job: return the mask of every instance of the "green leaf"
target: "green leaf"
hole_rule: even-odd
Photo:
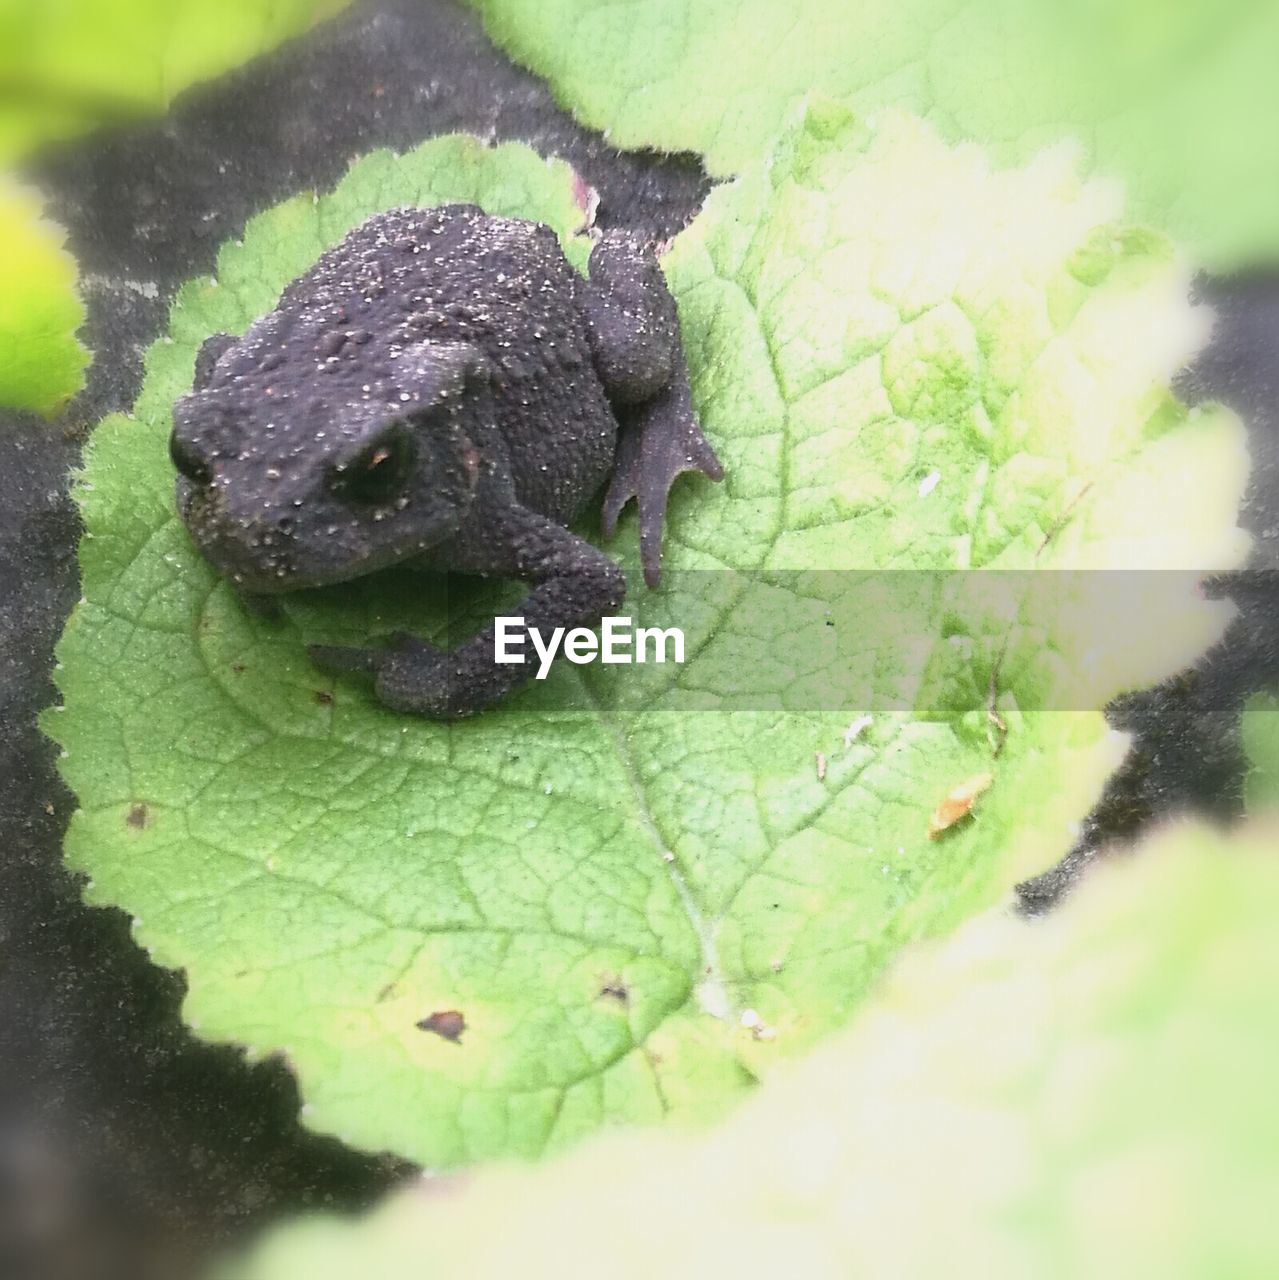
[[[450,619],[440,583],[401,574],[289,599],[283,626],[250,618],[197,557],[173,512],[168,412],[207,333],[242,330],[319,251],[375,207],[460,198],[546,220],[564,236],[582,219],[571,173],[524,150],[453,139],[363,161],[330,197],[294,199],[258,220],[220,256],[218,280],[188,285],[175,306],[171,339],[153,348],[135,420],[115,417],[97,429],[82,485],[84,595],[59,648],[65,709],[46,718],[81,806],[67,838],[70,862],[92,876],[91,900],[124,906],[157,961],[188,970],[187,1018],[202,1034],[288,1055],[316,1127],[434,1164],[554,1148],[607,1122],[712,1114],[757,1077],[840,1025],[903,942],[948,929],[1063,853],[1125,745],[1093,707],[1127,681],[1170,672],[1220,630],[1223,617],[1176,574],[1110,647],[1051,596],[1008,603],[957,593],[951,569],[1233,565],[1243,551],[1233,522],[1246,467],[1239,424],[1218,411],[1187,414],[1166,388],[1203,328],[1186,306],[1184,273],[1160,240],[1113,226],[1111,201],[1055,162],[993,174],[977,150],[950,151],[917,122],[896,118],[872,135],[827,106],[807,114],[770,165],[717,192],[669,257],[700,414],[729,471],[723,486],[686,479],[674,495],[664,590],[630,596],[636,623],[684,626],[690,659],[684,667],[578,668],[566,665],[477,720],[447,726],[391,715],[355,683],[331,684],[305,660],[304,641],[351,643],[406,627],[437,637],[494,611],[492,595],[466,594]],[[856,626],[824,626],[828,609],[860,616],[884,569],[912,583],[869,649]],[[975,818],[929,840],[929,818],[948,791],[988,772]],[[867,672],[864,703],[817,703],[810,694],[849,665]],[[1053,674],[1088,668],[1093,702],[1054,700]],[[458,1043],[417,1024],[453,1011],[467,1024]],[[990,686],[1009,733],[996,757],[986,703]],[[626,526],[624,557],[636,587],[634,526]],[[843,738],[861,705],[874,722]]]
[[[212,77],[285,40],[342,8],[347,0],[61,0],[57,3],[26,0],[0,0],[0,162],[9,160],[44,141],[69,136],[104,123],[164,110],[175,95],[192,83]]]
[[[77,271],[74,259],[65,251],[63,230],[41,218],[41,202],[34,192],[0,176],[0,344],[0,406],[50,414],[83,385],[83,372],[90,357],[75,335],[86,315],[76,290]]]
[[[949,140],[980,140],[1002,164],[1023,164],[1049,144],[1069,138],[1097,170],[1126,183],[1133,217],[1162,224],[1219,269],[1279,254],[1279,134],[1258,124],[1279,112],[1279,5],[1251,0],[1117,0],[1113,3],[1049,4],[1036,0],[705,0],[473,0],[495,41],[550,82],[563,103],[618,146],[700,151],[713,175],[733,174],[765,155],[789,111],[810,92],[844,98],[867,116],[898,107],[926,117]]]
[[[1193,826],[1158,835],[1134,858],[1097,869],[1051,920],[1031,923],[1002,916],[975,921],[944,946],[912,955],[851,1031],[766,1089],[724,1127],[705,1139],[655,1133],[597,1142],[548,1168],[486,1170],[443,1195],[437,1186],[401,1193],[361,1222],[316,1218],[283,1230],[227,1275],[243,1280],[283,1277],[464,1277],[785,1275],[1002,1280],[1024,1277],[1268,1277],[1279,1267],[1279,1111],[1273,1104],[1273,1064],[1279,1049],[1279,934],[1279,864],[1273,857],[1273,830],[1227,837]]]
[[[1245,803],[1250,814],[1279,809],[1279,697],[1272,693],[1256,694],[1245,706],[1242,723],[1243,748],[1251,766],[1245,780]]]

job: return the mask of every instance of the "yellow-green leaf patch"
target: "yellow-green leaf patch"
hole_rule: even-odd
[[[86,315],[76,289],[78,275],[75,261],[65,249],[63,230],[41,217],[41,201],[34,191],[0,176],[0,406],[51,414],[81,386],[89,355],[75,336]]]
[[[1279,1267],[1279,1233],[1272,1207],[1279,1192],[1279,1125],[1270,1070],[1279,1047],[1279,944],[1274,927],[1279,898],[1273,828],[1224,837],[1204,828],[1161,833],[1130,859],[1099,868],[1049,921],[983,918],[938,949],[911,957],[849,1032],[774,1083],[716,1133],[695,1139],[660,1133],[603,1140],[538,1171],[512,1167],[482,1171],[445,1195],[436,1186],[404,1191],[362,1222],[320,1218],[284,1229],[226,1275],[242,1280],[362,1276],[375,1280],[430,1276],[490,1280],[508,1276],[700,1277],[711,1274],[889,1277],[893,1280],[1021,1280],[1025,1277],[1267,1277]]]
[[[1164,226],[1220,268],[1279,255],[1279,135],[1267,124],[1279,109],[1279,6],[1261,0],[1115,0],[1111,3],[1056,4],[1035,0],[653,0],[473,0],[492,36],[516,58],[550,81],[564,105],[620,146],[699,151],[717,176],[735,173],[766,155],[789,112],[810,93],[840,97],[870,116],[895,107],[923,115],[946,139],[981,141],[1002,164],[1025,164],[1046,145],[1070,139],[1097,170],[1126,184],[1134,217]]]
[[[47,140],[69,136],[101,124],[164,110],[179,91],[196,81],[213,77],[343,8],[343,0],[0,0],[0,161],[10,159]]]

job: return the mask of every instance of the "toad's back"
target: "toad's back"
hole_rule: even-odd
[[[616,424],[593,364],[580,301],[585,283],[565,258],[554,232],[538,223],[489,216],[475,206],[454,205],[428,209],[400,208],[370,219],[285,290],[278,309],[312,332],[322,350],[328,338],[335,347],[353,332],[362,348],[356,361],[334,360],[333,378],[381,384],[393,395],[398,381],[396,363],[406,349],[423,342],[472,342],[488,356],[495,374],[486,419],[507,443],[517,495],[523,503],[558,520],[571,519],[607,474],[614,456]]]

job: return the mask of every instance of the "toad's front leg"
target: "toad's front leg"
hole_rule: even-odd
[[[416,637],[402,636],[389,648],[330,646],[309,646],[311,659],[324,670],[373,674],[376,697],[390,708],[439,720],[472,716],[499,701],[533,673],[533,665],[495,662],[495,626],[489,626],[467,643],[452,651],[443,651]],[[620,604],[626,592],[623,572],[601,551],[546,518],[518,506],[501,513],[493,536],[501,541],[506,562],[495,570],[536,584],[521,606],[525,627],[548,634],[558,627],[593,625]]]

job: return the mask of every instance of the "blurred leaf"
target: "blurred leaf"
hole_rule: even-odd
[[[472,0],[498,44],[551,82],[562,103],[620,147],[699,151],[714,175],[732,174],[764,156],[791,108],[810,92],[842,97],[869,118],[890,107],[922,114],[948,140],[980,140],[1001,164],[1022,164],[1050,143],[1070,138],[1098,171],[1126,183],[1132,217],[1162,224],[1218,268],[1279,256],[1279,132],[1268,125],[1279,112],[1279,5],[1267,0],[1091,0],[1063,4],[1029,0],[693,0]]]
[[[769,1086],[719,1131],[699,1140],[664,1133],[598,1141],[551,1166],[486,1170],[455,1186],[427,1184],[396,1197],[361,1223],[319,1218],[281,1231],[229,1275],[239,1280],[442,1277],[768,1277],[990,1280],[1267,1279],[1279,1271],[1279,1109],[1274,1104],[1273,1068],[1279,1051],[1279,871],[1273,827],[1229,837],[1189,826],[1158,834],[1134,857],[1097,868],[1054,916],[1034,923],[998,916],[974,921],[945,945],[911,954],[851,1031]]]
[[[41,202],[34,192],[0,176],[0,406],[50,414],[83,385],[83,371],[90,357],[75,335],[86,315],[76,290],[77,274],[75,261],[63,246],[63,230],[41,218]]]
[[[1279,697],[1273,694],[1257,694],[1247,703],[1243,715],[1242,736],[1244,749],[1250,763],[1250,769],[1245,780],[1245,803],[1250,814],[1279,809]]]
[[[215,76],[342,9],[347,0],[0,0],[0,164],[40,143],[141,114],[163,111],[176,94],[193,82]]]
[[[952,152],[918,122],[895,117],[871,134],[825,103],[801,119],[773,161],[717,192],[668,255],[700,411],[729,472],[724,486],[685,482],[674,495],[664,590],[632,597],[637,623],[686,627],[690,660],[683,668],[560,668],[477,720],[445,726],[390,714],[355,683],[333,685],[306,661],[304,640],[353,643],[408,626],[438,638],[449,620],[439,582],[401,574],[286,599],[283,626],[250,617],[195,553],[173,510],[168,414],[206,334],[242,331],[319,252],[375,208],[452,199],[546,220],[566,238],[588,203],[569,170],[519,149],[454,138],[362,162],[331,196],[297,198],[258,219],[220,255],[218,281],[194,281],[177,300],[170,339],[152,349],[135,419],[113,418],[97,430],[81,486],[83,595],[59,649],[65,710],[46,718],[81,806],[67,838],[70,862],[92,876],[91,900],[123,906],[157,961],[188,971],[187,1018],[202,1034],[288,1055],[314,1126],[435,1165],[559,1146],[605,1123],[712,1114],[759,1076],[842,1024],[903,942],[948,929],[1063,853],[1124,746],[1097,711],[1048,712],[1003,616],[935,610],[926,632],[866,653],[857,629],[824,627],[821,615],[857,570],[928,570],[1209,566],[1242,553],[1234,518],[1246,464],[1238,423],[1218,411],[1187,413],[1167,385],[1203,332],[1185,300],[1185,273],[1160,239],[1115,226],[1113,201],[1051,158],[1022,171],[992,173],[975,147]],[[1117,646],[1036,619],[1035,645],[1068,673],[1088,668],[1099,698],[1177,667],[1221,630],[1222,615],[1175,575],[1173,596],[1129,624]],[[844,742],[856,710],[787,710],[810,661],[816,671],[868,660],[876,695],[905,687],[931,718],[890,711]],[[929,819],[948,792],[989,771],[975,814],[930,840]],[[987,700],[992,680],[1009,732],[994,759]],[[817,617],[815,644],[796,645],[796,619]]]

